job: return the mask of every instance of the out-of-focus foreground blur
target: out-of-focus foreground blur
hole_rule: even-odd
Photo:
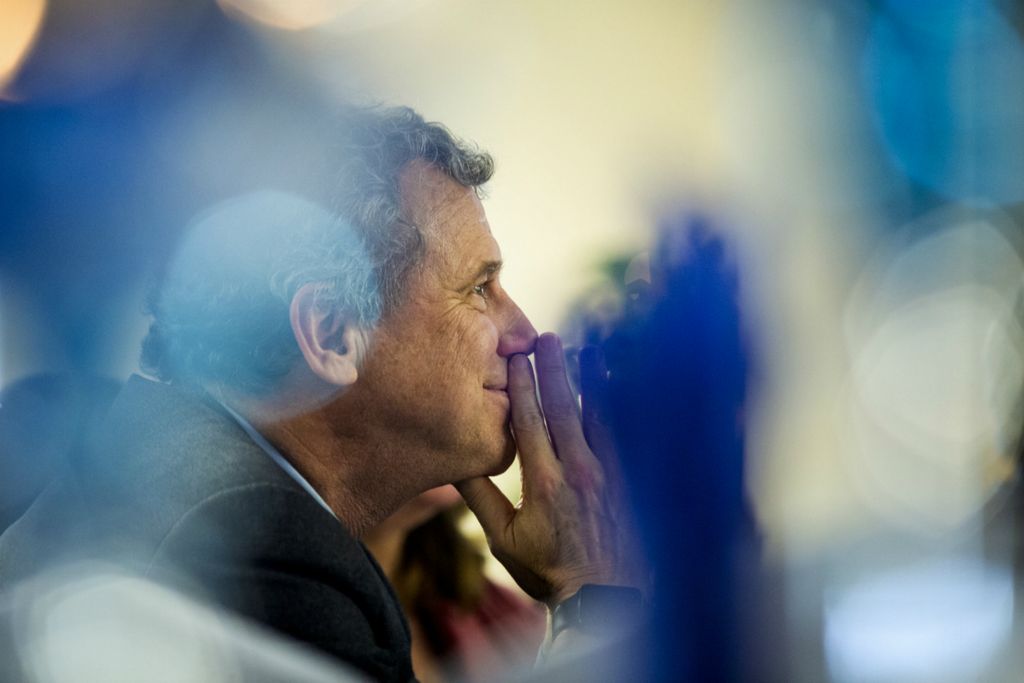
[[[495,155],[497,170],[484,203],[505,259],[504,284],[538,328],[572,333],[579,310],[619,305],[609,292],[637,278],[660,225],[676,216],[699,212],[734,246],[745,323],[755,359],[747,427],[747,481],[783,625],[778,654],[788,681],[1018,681],[1024,621],[1020,600],[1020,503],[1013,494],[1021,432],[1024,371],[1024,8],[1004,0],[778,0],[652,1],[646,3],[431,0],[3,0],[0,13],[0,374],[4,387],[39,372],[125,377],[137,370],[144,294],[190,220],[225,199],[261,188],[303,193],[324,188],[334,109],[349,101],[407,104]]]

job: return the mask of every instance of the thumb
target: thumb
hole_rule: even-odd
[[[458,482],[455,485],[469,508],[478,519],[484,531],[489,538],[501,538],[515,515],[515,508],[496,485],[487,476],[481,476]]]

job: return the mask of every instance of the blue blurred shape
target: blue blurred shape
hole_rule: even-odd
[[[660,242],[652,252],[650,288],[636,292],[625,321],[604,344],[610,372],[610,399],[613,423],[645,550],[655,574],[655,594],[652,680],[743,681],[746,655],[741,630],[745,576],[742,570],[753,538],[751,518],[745,493],[743,412],[747,393],[748,355],[740,317],[737,274],[724,241],[712,233],[704,217],[677,213],[663,224]]]
[[[872,104],[881,139],[893,163],[911,179],[948,198],[980,205],[1010,203],[1024,199],[1024,79],[1024,47],[1019,36],[1001,13],[985,0],[887,0],[875,20],[864,53],[865,88]]]

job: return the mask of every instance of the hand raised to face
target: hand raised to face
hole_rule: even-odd
[[[631,585],[636,581],[630,568],[633,554],[627,551],[629,527],[625,522],[616,454],[601,402],[607,376],[596,348],[581,353],[581,376],[584,393],[582,417],[567,377],[561,343],[554,334],[541,335],[536,347],[537,380],[527,356],[518,353],[509,360],[508,388],[512,426],[522,466],[522,499],[515,507],[487,477],[463,481],[456,485],[485,530],[493,553],[528,594],[552,607],[572,595],[585,583]]]

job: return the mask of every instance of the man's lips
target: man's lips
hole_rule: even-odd
[[[503,402],[507,402],[509,398],[507,390],[507,385],[497,385],[493,386],[484,386],[485,390],[490,394],[501,398]]]

